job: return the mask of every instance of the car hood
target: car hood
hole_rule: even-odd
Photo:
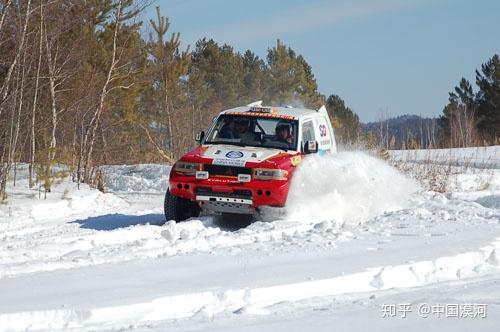
[[[282,150],[265,148],[249,147],[243,147],[227,145],[208,145],[201,155],[206,158],[213,158],[213,164],[237,166],[244,166],[246,162],[261,162],[269,159],[284,152]]]

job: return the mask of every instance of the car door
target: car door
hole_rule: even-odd
[[[319,116],[314,119],[314,127],[316,134],[318,145],[318,153],[332,152],[336,151],[335,141],[333,139],[333,132],[328,120],[323,116]]]

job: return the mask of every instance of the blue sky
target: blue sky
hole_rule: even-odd
[[[500,0],[494,0],[316,0],[252,0],[155,0],[143,15],[143,19],[155,18],[155,6],[159,5],[163,15],[169,17],[171,23],[170,32],[180,32],[184,47],[205,36],[222,43],[228,43],[241,52],[250,49],[262,58],[266,56],[268,48],[274,46],[278,38],[304,56],[313,69],[321,94],[339,94],[364,122],[376,120],[387,114],[392,116],[409,113],[425,116],[438,116],[447,102],[448,94],[463,76],[474,82],[476,69],[494,54],[500,52]]]

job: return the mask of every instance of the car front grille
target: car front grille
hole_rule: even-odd
[[[205,164],[204,166],[204,170],[209,172],[210,175],[227,176],[232,176],[237,177],[239,173],[240,174],[246,174],[251,175],[251,168],[242,167],[230,166],[219,165]]]
[[[252,194],[251,190],[243,189],[233,189],[233,191],[228,193],[226,192],[216,192],[206,187],[196,187],[195,191],[197,195],[209,196],[226,197],[234,198],[247,199],[252,199]]]

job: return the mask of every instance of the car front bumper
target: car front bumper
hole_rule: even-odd
[[[231,177],[216,176],[203,180],[196,179],[194,176],[187,176],[177,173],[172,173],[169,180],[170,191],[173,195],[196,202],[204,209],[212,212],[253,214],[260,206],[285,207],[289,186],[289,182],[285,180],[275,180],[263,181],[253,180],[249,182],[238,182],[237,178]]]

